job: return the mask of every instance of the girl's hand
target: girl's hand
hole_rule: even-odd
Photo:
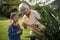
[[[16,33],[18,34],[22,33],[23,29],[21,29]]]
[[[20,29],[17,33],[18,34],[22,33],[21,32]]]

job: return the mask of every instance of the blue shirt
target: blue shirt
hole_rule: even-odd
[[[17,34],[17,33],[20,28],[17,27],[19,26],[16,26],[12,24],[11,24],[8,29],[8,32],[9,40],[20,40],[20,34]]]

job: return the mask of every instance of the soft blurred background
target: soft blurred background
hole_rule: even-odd
[[[20,17],[20,19],[19,22],[21,26],[23,28],[23,26],[22,26],[22,17],[23,17],[23,14],[20,12],[18,11],[18,7],[20,3],[26,3],[29,6],[30,9],[33,9],[35,10],[38,11],[39,14],[40,14],[41,17],[41,19],[38,19],[38,21],[46,27],[46,29],[44,29],[44,30],[42,29],[42,30],[36,30],[38,32],[43,34],[38,37],[39,34],[36,34],[37,35],[36,38],[38,38],[38,40],[41,39],[41,40],[60,40],[59,37],[60,37],[60,0],[0,0],[0,40],[8,40],[8,34],[7,34],[8,26],[11,22],[10,22],[10,19],[9,19],[11,12],[17,11]],[[30,35],[29,32],[30,30],[29,29],[25,30],[24,28],[23,33],[21,38],[22,40],[29,40],[29,37],[25,37]],[[43,30],[43,31],[42,31]]]

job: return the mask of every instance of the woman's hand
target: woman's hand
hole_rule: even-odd
[[[23,22],[22,24],[24,27],[24,29],[27,29],[27,24]]]
[[[29,25],[33,28],[37,28],[39,26],[37,24],[36,24]]]

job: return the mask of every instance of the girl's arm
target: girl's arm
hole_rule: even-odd
[[[18,25],[18,30],[17,34],[21,35],[23,30],[23,28],[22,30],[19,24]]]

